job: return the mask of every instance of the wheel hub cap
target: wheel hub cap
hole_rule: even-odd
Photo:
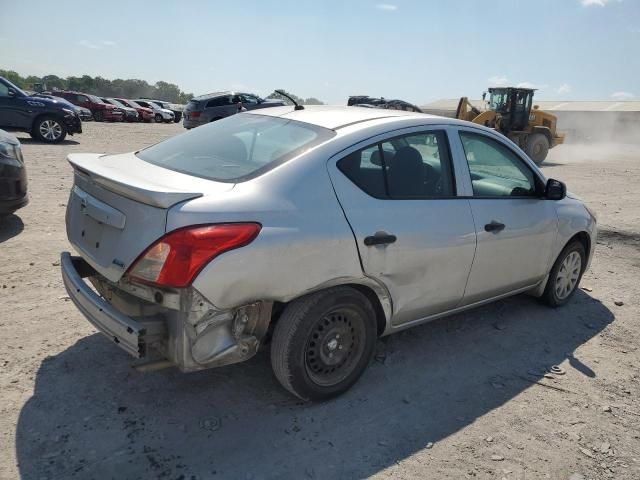
[[[557,275],[555,292],[558,299],[563,300],[569,296],[576,287],[580,275],[582,264],[582,260],[580,254],[573,250],[563,261]]]
[[[53,120],[47,120],[42,122],[39,128],[39,131],[42,136],[48,140],[56,140],[60,137],[62,133],[62,129],[61,125],[57,122]]]

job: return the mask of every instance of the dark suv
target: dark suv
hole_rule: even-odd
[[[31,96],[4,78],[0,76],[0,127],[6,130],[23,131],[30,133],[34,138],[47,143],[57,143],[63,141],[67,134],[82,133],[82,124],[79,115],[65,103],[50,98]]]
[[[99,122],[104,121],[123,121],[124,117],[124,112],[122,109],[111,104],[106,103],[97,96],[73,91],[54,91],[49,94],[63,98],[75,105],[89,109],[93,116],[94,120]]]
[[[249,110],[286,105],[283,101],[275,99],[264,99],[252,94],[232,92],[227,91],[213,93],[196,97],[189,101],[185,108],[183,126],[189,129],[232,115],[244,109]]]

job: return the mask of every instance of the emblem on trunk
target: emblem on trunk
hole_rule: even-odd
[[[124,262],[116,258],[115,257],[112,261],[112,264],[116,265],[123,269],[125,268],[125,266]]]

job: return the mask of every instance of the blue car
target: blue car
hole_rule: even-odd
[[[0,128],[13,131],[22,131],[30,133],[32,137],[46,143],[58,143],[64,140],[68,134],[82,133],[82,122],[76,111],[68,106],[67,102],[63,103],[54,98],[31,96],[3,77],[0,77]]]

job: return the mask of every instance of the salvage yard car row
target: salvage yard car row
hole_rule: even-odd
[[[82,132],[82,121],[89,120],[115,122],[123,121],[168,123],[179,122],[182,117],[181,107],[160,100],[101,97],[80,92],[57,90],[38,93],[24,91],[5,78],[0,77],[0,128],[7,130],[28,132],[34,139],[47,143],[59,143],[69,135]]]

